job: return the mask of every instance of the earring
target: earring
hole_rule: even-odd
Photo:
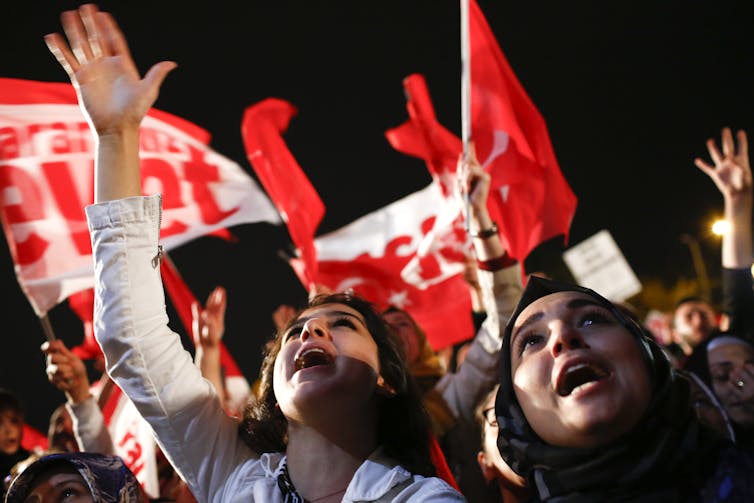
[[[383,396],[392,397],[397,395],[397,393],[393,387],[385,381],[382,375],[379,375],[377,379],[377,392]]]

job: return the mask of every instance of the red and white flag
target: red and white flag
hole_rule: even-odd
[[[71,294],[93,286],[91,246],[83,207],[93,202],[93,137],[78,105],[74,89],[70,84],[39,82],[15,79],[0,79],[0,214],[20,285],[39,317]],[[163,198],[161,240],[166,249],[174,248],[190,240],[233,225],[262,221],[280,223],[280,217],[256,183],[239,165],[209,148],[209,134],[194,124],[167,113],[152,108],[144,120],[140,132],[140,150],[143,194],[162,192]]]
[[[552,147],[545,121],[518,80],[502,52],[476,0],[468,0],[471,68],[471,129],[478,159],[493,178],[488,206],[491,214],[500,227],[503,243],[511,256],[522,262],[534,248],[549,239],[561,234],[567,240],[577,201],[561,172]]]
[[[439,183],[433,183],[425,189],[370,214],[337,231],[314,239],[316,229],[324,213],[324,206],[316,191],[288,149],[281,135],[296,110],[293,106],[281,100],[267,99],[248,109],[245,115],[242,129],[248,156],[265,188],[284,218],[300,256],[290,262],[306,289],[317,283],[339,292],[350,290],[372,302],[381,309],[391,305],[403,308],[414,316],[425,331],[431,344],[439,348],[473,336],[469,290],[459,273],[463,267],[465,234],[458,218],[458,206],[449,207],[449,199]]]
[[[103,416],[112,440],[115,455],[121,457],[128,468],[133,472],[137,479],[149,496],[155,498],[159,496],[159,485],[156,452],[156,444],[151,427],[142,417],[129,398],[117,385],[113,385],[110,393],[102,409]]]
[[[365,216],[340,229],[317,238],[316,243],[319,262],[319,282],[336,291],[351,291],[375,303],[380,310],[392,305],[408,311],[425,332],[431,345],[438,349],[472,337],[473,328],[469,287],[456,267],[464,260],[462,251],[466,237],[463,228],[451,228],[442,234],[442,239],[426,239],[429,233],[437,230],[436,222],[439,214],[448,202],[439,183],[434,180],[429,186]],[[420,246],[429,241],[433,245],[420,256]]]

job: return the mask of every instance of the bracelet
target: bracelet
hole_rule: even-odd
[[[517,260],[511,257],[505,252],[502,256],[495,258],[477,262],[478,268],[485,271],[493,272],[501,270],[511,266],[517,263]]]
[[[496,235],[500,232],[497,224],[494,220],[490,228],[477,231],[478,232],[470,232],[469,235],[473,238],[486,239]]]

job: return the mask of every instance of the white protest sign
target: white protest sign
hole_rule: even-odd
[[[570,248],[563,253],[563,258],[570,271],[578,283],[599,293],[613,302],[621,302],[641,291],[641,284],[608,230],[602,230],[593,236]]]

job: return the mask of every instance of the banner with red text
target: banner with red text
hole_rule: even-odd
[[[156,443],[150,426],[142,417],[131,401],[117,385],[113,385],[112,390],[103,407],[102,412],[113,443],[113,449],[115,454],[120,457],[132,472],[149,496],[155,498],[159,495],[159,487],[156,452]]]
[[[93,137],[78,105],[73,87],[69,84],[36,82],[16,79],[0,79],[0,215],[13,259],[18,280],[36,313],[41,316],[70,294],[93,286],[91,249],[84,208],[93,201]],[[161,242],[167,250],[219,229],[244,223],[264,221],[277,224],[281,222],[279,215],[254,180],[236,163],[214,151],[208,145],[210,137],[206,131],[187,121],[152,108],[142,124],[140,134],[140,151],[142,175],[142,190],[144,194],[162,193],[163,207]]]

